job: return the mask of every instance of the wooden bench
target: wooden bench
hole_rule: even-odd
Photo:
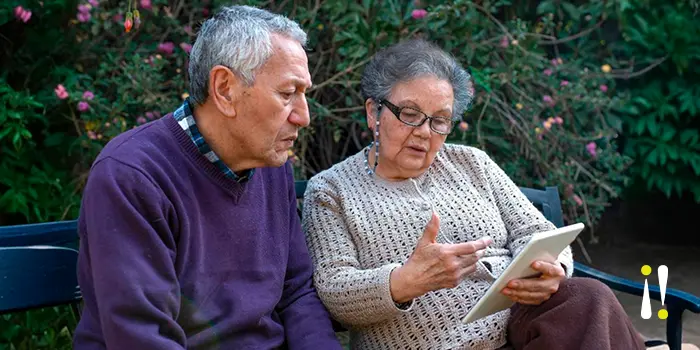
[[[81,301],[81,297],[76,274],[77,256],[77,220],[0,227],[0,314],[23,311],[36,308],[69,304],[77,311]],[[685,310],[700,314],[700,298],[670,287],[666,291],[665,304],[668,309],[666,340],[650,340],[646,342],[647,347],[665,344],[672,350],[680,350],[682,341],[682,316]],[[548,187],[542,190],[521,187],[522,191],[537,208],[557,227],[564,226],[560,197],[556,187]],[[644,285],[636,282],[602,272],[575,261],[575,276],[594,278],[604,283],[614,290],[639,296],[641,301],[644,291]],[[658,285],[649,285],[649,298],[660,301],[661,293]],[[306,187],[306,181],[296,181],[297,198],[302,200]]]

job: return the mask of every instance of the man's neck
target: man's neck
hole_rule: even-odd
[[[196,121],[197,126],[202,136],[213,152],[237,175],[241,175],[253,167],[248,164],[244,161],[244,151],[241,144],[232,139],[232,135],[229,132],[228,126],[224,124],[224,118],[220,116],[217,110],[207,103],[196,106],[193,110],[193,115]]]

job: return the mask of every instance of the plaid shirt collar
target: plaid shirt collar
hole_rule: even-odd
[[[229,178],[240,183],[248,181],[254,175],[254,169],[250,169],[240,176],[233,172],[215,153],[206,142],[200,132],[196,124],[192,111],[192,106],[188,98],[173,114],[173,116],[184,131],[189,135],[191,139],[197,147],[201,154],[205,156],[209,161],[213,163]]]

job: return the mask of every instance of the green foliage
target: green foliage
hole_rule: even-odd
[[[72,349],[72,343],[73,331],[77,324],[77,320],[70,307],[66,306],[57,307],[43,308],[20,314],[9,314],[0,316],[0,350],[27,350],[44,349],[48,350],[65,349]]]
[[[628,138],[624,153],[636,160],[631,170],[632,175],[645,183],[648,189],[658,189],[669,197],[675,195],[682,196],[685,192],[692,193],[696,201],[700,203],[700,85],[700,16],[697,12],[697,7],[685,2],[651,1],[629,2],[616,13],[623,39],[610,44],[610,49],[613,54],[613,60],[637,70],[648,70],[644,75],[628,78],[626,72],[619,73],[620,77],[628,80],[625,87],[633,97],[624,108],[625,133]]]
[[[66,206],[66,199],[77,199],[72,196],[71,178],[67,172],[54,167],[46,158],[53,153],[50,149],[62,143],[63,133],[47,134],[49,122],[44,113],[45,106],[29,93],[16,91],[6,83],[5,79],[0,79],[0,124],[4,126],[0,132],[0,188],[4,188],[0,197],[0,210],[10,214],[19,214],[31,221],[39,222],[63,216]]]

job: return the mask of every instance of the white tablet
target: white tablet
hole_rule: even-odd
[[[527,244],[491,286],[484,295],[469,312],[462,321],[466,324],[511,307],[514,303],[511,299],[501,293],[501,292],[511,280],[530,277],[540,274],[531,268],[531,264],[536,261],[547,255],[557,258],[566,247],[572,243],[577,236],[585,227],[581,222],[571,225],[549,231],[535,233],[531,239]]]

